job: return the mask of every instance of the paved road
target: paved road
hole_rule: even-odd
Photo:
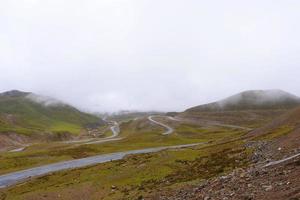
[[[18,152],[22,151],[27,147],[22,147],[20,148],[15,149],[8,151],[11,152]]]
[[[235,125],[223,124],[219,123],[216,123],[212,125],[223,127],[233,128],[236,129],[240,129],[248,131],[254,130],[253,129],[246,127],[239,126]]]
[[[114,121],[110,122],[113,123],[113,127],[112,125],[110,128],[113,134],[110,136],[105,138],[105,139],[114,138],[118,136],[120,132],[120,130],[118,122]]]
[[[114,141],[118,141],[124,139],[120,137],[117,138],[113,138],[105,139],[101,139],[93,141],[87,142],[79,145],[97,144],[104,143]]]
[[[117,138],[120,132],[120,130],[118,122],[114,121],[109,122],[113,124],[110,128],[111,132],[112,130],[112,135],[104,138],[98,139],[92,138],[80,140],[69,141],[63,142],[68,144],[71,143],[80,143],[80,145],[89,144],[94,144],[103,143],[107,142],[120,140],[124,138]]]
[[[83,167],[96,164],[108,162],[110,161],[123,159],[126,155],[135,154],[149,153],[156,152],[168,149],[182,148],[195,146],[203,143],[195,143],[197,144],[192,144],[173,146],[162,147],[150,148],[138,150],[134,150],[122,152],[113,153],[90,157],[74,160],[56,163],[21,171],[11,173],[0,176],[0,189],[26,180],[32,177],[34,177],[47,174],[51,172],[55,172],[63,170],[76,168]]]
[[[26,147],[29,147],[31,145],[27,144],[25,145],[24,145],[21,147],[14,149],[10,150],[9,152],[20,152],[26,149]]]
[[[152,118],[155,116],[149,116],[148,119],[149,120],[154,123],[165,128],[166,130],[167,131],[162,134],[164,135],[168,135],[174,132],[174,129],[169,126],[157,121]]]
[[[294,155],[281,160],[271,162],[265,165],[264,167],[267,167],[279,164],[292,159],[297,157],[300,156],[300,153]]]
[[[105,138],[92,141],[90,141],[82,144],[96,144],[103,143],[107,142],[114,141],[122,140],[124,138],[118,137],[116,136],[118,136],[120,132],[120,128],[118,122],[114,121],[112,121],[110,122],[114,124],[110,128],[113,134],[110,136]]]

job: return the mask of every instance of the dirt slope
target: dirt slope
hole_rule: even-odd
[[[296,148],[300,147],[300,107],[297,108],[292,110],[291,111],[284,114],[283,115],[264,126],[248,133],[246,137],[252,137],[260,139],[264,139],[269,140],[270,145],[273,149],[277,149],[280,148],[284,151],[289,151]]]

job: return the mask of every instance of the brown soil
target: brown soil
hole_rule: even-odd
[[[169,200],[173,199],[192,200],[200,199],[209,200],[220,199],[224,200],[229,199],[243,199],[248,200],[255,199],[294,200],[300,200],[300,156],[282,163],[268,167],[263,167],[267,161],[279,160],[300,153],[300,107],[284,114],[261,128],[255,130],[248,133],[245,139],[249,139],[248,147],[253,147],[255,151],[253,158],[251,167],[243,169],[237,169],[225,176],[210,179],[196,185],[186,185],[179,189],[162,191],[148,198],[155,200]],[[287,127],[288,132],[283,134],[277,135],[273,138],[268,138],[269,134],[274,134],[275,131]],[[267,136],[267,141],[256,140],[252,141],[249,140],[261,137],[262,136]]]
[[[1,133],[0,136],[0,151],[4,151],[10,149],[16,148],[21,146],[28,142],[29,140],[29,138],[23,135],[21,135],[14,133],[7,133],[5,134]]]
[[[203,199],[207,200],[222,199],[246,199],[244,200],[258,199],[265,200],[263,199],[286,200],[300,200],[300,158],[298,158],[276,166],[268,168],[254,167],[246,170],[240,169],[236,170],[229,175],[210,180],[201,184],[196,187],[191,186],[183,188],[177,192],[169,191],[152,197],[149,199],[162,200],[180,199],[184,200],[191,199],[189,200]]]
[[[292,110],[284,114],[272,121],[266,125],[249,133],[247,136],[258,136],[264,134],[265,134],[281,127],[286,126],[299,127],[300,125],[300,107],[297,108]]]
[[[247,111],[231,111],[209,112],[184,112],[177,115],[179,118],[183,118],[192,119],[196,121],[204,121],[208,122],[210,121],[225,124],[230,124],[239,126],[252,127],[259,127],[275,119],[279,116],[286,112],[288,110],[249,110]]]
[[[13,133],[0,133],[0,152],[22,147],[35,142],[46,142],[61,141],[65,141],[69,140],[74,139],[73,135],[67,132],[61,132],[57,133],[49,133],[37,134],[30,136],[26,136],[21,134]]]

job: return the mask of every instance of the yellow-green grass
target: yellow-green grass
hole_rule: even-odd
[[[84,127],[78,124],[65,122],[61,121],[52,121],[52,123],[48,125],[49,124],[44,124],[41,126],[30,126],[16,125],[12,126],[2,125],[0,127],[0,134],[5,133],[15,133],[28,136],[35,137],[40,136],[43,134],[45,134],[51,132],[52,134],[59,133],[63,132],[75,135],[79,135],[81,133],[85,131]]]
[[[73,134],[78,135],[83,131],[85,131],[80,125],[72,124],[64,122],[60,122],[53,124],[50,129],[53,132],[68,132]]]
[[[244,148],[241,141],[236,141],[223,144],[202,147],[163,151],[158,153],[154,153],[129,156],[123,160],[106,163],[84,168],[64,171],[41,177],[33,180],[27,183],[21,184],[2,191],[2,196],[8,199],[37,199],[42,197],[45,199],[101,199],[109,200],[114,199],[136,199],[146,197],[153,194],[160,189],[173,189],[189,183],[196,183],[209,178],[226,173],[235,168],[244,167],[248,165],[248,156],[250,151]]]
[[[14,96],[1,96],[0,101],[0,134],[5,133],[13,133],[22,134],[36,138],[36,135],[41,135],[45,133],[54,132],[67,132],[71,134],[79,134],[82,129],[90,124],[94,124],[98,123],[103,124],[101,119],[88,113],[84,113],[71,106],[61,104],[61,105],[46,106],[35,102],[27,98],[28,93],[25,93]]]
[[[154,147],[161,146],[175,145],[192,143],[201,142],[200,140],[182,139],[174,137],[166,138],[159,136],[154,136],[149,133],[148,135],[137,135],[139,136],[125,138],[124,140],[100,144],[84,145],[77,146],[73,144],[46,143],[30,146],[26,151],[22,152],[0,154],[0,162],[4,164],[0,164],[0,174],[27,168],[55,162],[59,161],[75,159],[96,155],[114,152]]]
[[[245,131],[240,129],[229,128],[217,126],[210,126],[206,127],[188,124],[180,124],[175,130],[178,135],[183,136],[189,138],[200,138],[204,140],[208,140],[213,139],[211,140],[221,139],[219,138],[224,139],[224,137],[233,138],[231,137],[243,135],[241,134],[245,133]]]
[[[100,136],[103,137],[106,138],[104,137],[109,137],[113,135],[113,134],[110,128],[106,129],[108,130],[103,131],[103,135]]]
[[[224,129],[220,132],[214,132],[210,130],[206,134],[199,131],[199,136],[191,137],[182,133],[178,134],[177,132],[171,135],[163,136],[160,129],[151,131],[135,132],[130,129],[122,130],[120,137],[124,138],[123,140],[99,144],[83,145],[73,144],[53,143],[43,143],[30,146],[24,152],[6,153],[0,153],[0,174],[4,174],[10,172],[56,162],[87,157],[97,155],[116,152],[154,147],[175,145],[196,143],[203,142],[213,142],[228,138],[234,138],[239,136],[243,133],[228,129]]]
[[[257,140],[272,140],[272,139],[286,135],[290,133],[294,130],[295,127],[293,126],[282,126],[280,127],[279,127],[271,131],[269,131],[262,135],[254,138]]]

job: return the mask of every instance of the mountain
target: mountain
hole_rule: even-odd
[[[274,120],[272,122],[268,123],[264,126],[258,129],[256,129],[248,133],[248,136],[260,136],[269,133],[274,133],[274,131],[281,129],[289,129],[300,128],[300,107],[295,108],[285,113],[278,117]]]
[[[287,150],[297,148],[300,146],[300,107],[291,110],[278,117],[274,120],[268,123],[264,126],[260,128],[254,130],[250,132],[245,136],[249,137],[253,137],[257,139],[263,139],[267,140],[272,141],[272,146],[276,149],[280,148],[283,150]]]
[[[99,118],[90,114],[82,112],[75,108],[58,100],[51,98],[42,96],[32,93],[14,90],[6,92],[0,94],[0,133],[11,133],[29,136],[34,136],[35,133],[39,135],[46,133],[52,134],[59,133],[66,133],[76,135],[84,131],[86,127],[98,125],[99,126],[105,123]]]
[[[221,111],[227,111],[261,109],[287,109],[297,107],[300,103],[300,98],[296,96],[281,90],[250,90],[234,95],[223,100],[207,104],[194,107],[185,111],[188,112],[200,112]]]

